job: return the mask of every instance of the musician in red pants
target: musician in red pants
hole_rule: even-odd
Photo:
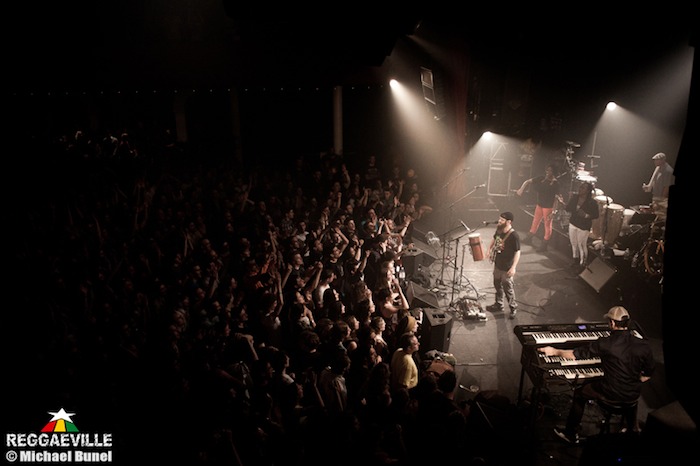
[[[545,174],[525,180],[521,186],[516,192],[518,196],[521,196],[527,191],[531,189],[536,193],[536,204],[533,219],[527,235],[523,242],[530,243],[533,237],[537,234],[540,224],[544,222],[544,234],[543,241],[538,249],[539,253],[546,251],[553,232],[553,217],[559,203],[564,205],[564,201],[560,193],[560,185],[555,173],[555,169],[553,165],[548,165],[545,170]]]
[[[575,388],[572,403],[564,429],[554,428],[556,436],[569,443],[579,443],[578,433],[586,404],[588,400],[604,400],[610,402],[633,402],[640,397],[643,383],[649,380],[654,370],[654,360],[650,343],[638,333],[629,329],[630,317],[628,311],[622,306],[614,306],[604,316],[608,321],[611,330],[609,336],[602,337],[572,349],[559,349],[549,346],[537,349],[546,355],[578,360],[600,358],[604,377],[587,381]],[[636,423],[631,428],[638,431]]]

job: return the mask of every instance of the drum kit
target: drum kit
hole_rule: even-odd
[[[581,144],[571,141],[565,141],[566,146],[565,157],[567,165],[571,171],[573,176],[572,178],[579,182],[588,182],[594,185],[597,181],[597,177],[593,176],[590,171],[585,170],[586,166],[584,162],[574,163],[573,156],[574,152],[574,148],[580,148]]]
[[[581,162],[575,162],[573,158],[574,148],[581,147],[578,143],[571,141],[565,141],[566,147],[565,154],[568,171],[571,175],[570,195],[574,195],[578,190],[580,183],[590,183],[593,187],[593,198],[598,206],[599,217],[593,220],[589,237],[597,243],[602,243],[603,247],[613,247],[620,236],[628,234],[631,229],[631,224],[635,223],[634,216],[639,213],[639,209],[629,209],[613,201],[612,197],[605,195],[604,191],[596,186],[598,179],[591,171],[587,171],[585,163]]]
[[[565,153],[566,163],[571,174],[571,181],[570,194],[576,193],[581,183],[590,183],[594,188],[593,197],[598,206],[599,216],[593,220],[590,234],[590,238],[602,241],[604,245],[613,245],[617,239],[617,237],[629,228],[629,221],[632,215],[621,205],[613,202],[613,199],[596,186],[598,179],[592,172],[586,170],[585,162],[573,162],[574,149],[582,145],[572,141],[565,141],[566,147]]]

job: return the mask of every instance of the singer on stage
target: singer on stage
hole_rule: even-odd
[[[599,217],[599,210],[598,205],[592,197],[593,189],[593,185],[588,182],[583,182],[579,187],[577,195],[572,197],[564,209],[571,215],[569,221],[569,239],[572,247],[573,259],[571,266],[577,268],[577,273],[579,273],[587,266],[588,250],[588,239],[592,226],[592,221]]]
[[[504,310],[504,297],[507,301],[510,309],[510,318],[514,319],[516,315],[518,306],[515,298],[514,287],[514,279],[516,268],[520,258],[520,239],[512,224],[514,217],[511,212],[502,212],[499,217],[497,228],[489,247],[489,257],[494,264],[493,281],[495,292],[495,304],[486,307],[491,312],[499,312]]]

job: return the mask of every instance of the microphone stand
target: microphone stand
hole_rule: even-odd
[[[457,271],[456,262],[455,267],[453,274],[453,279],[450,307],[453,307],[455,302],[454,299],[455,290],[458,286],[456,277]],[[473,231],[467,228],[467,232],[459,236],[455,239],[456,243],[456,250],[459,251],[459,242],[462,237],[466,236]],[[463,272],[463,265],[465,253],[463,251],[460,272],[460,287],[461,285],[461,275]]]
[[[443,253],[441,273],[440,280],[439,284],[444,285],[444,272],[445,264],[447,261],[446,253],[447,243],[451,243],[452,240],[447,240],[447,237],[452,233],[463,227],[464,226],[460,225],[447,231],[441,235],[442,239],[443,247]],[[456,264],[456,260],[455,263]]]
[[[464,199],[468,197],[480,188],[484,186],[480,185],[477,185],[470,191],[452,203],[449,207],[451,209],[458,203],[462,201]]]
[[[441,188],[446,194],[447,189],[451,184],[462,176],[467,170],[466,168],[462,168],[454,177],[446,182]],[[445,198],[447,197],[445,194]]]
[[[574,152],[573,147],[577,147],[577,144],[571,141],[566,141],[567,147],[565,153],[565,158],[567,165],[568,169],[568,173],[570,173],[569,194],[569,199],[573,196],[574,192],[573,189],[573,185],[576,178],[576,165],[573,159]]]
[[[448,206],[449,210],[448,213],[447,226],[448,230],[443,234],[443,248],[442,267],[440,280],[440,284],[444,284],[444,268],[446,260],[446,249],[448,241],[446,241],[447,235],[461,227],[461,225],[457,227],[451,229],[452,218],[452,214],[454,206],[460,202],[465,199],[479,189],[482,186],[475,186],[473,189],[452,203]],[[456,261],[455,263],[455,269],[456,267]],[[452,182],[450,181],[448,184]]]
[[[610,203],[609,196],[605,196],[606,204],[604,211],[603,219],[601,219],[602,225],[602,248],[601,253],[603,258],[609,258],[608,249],[609,247],[606,239],[608,226],[608,214]],[[593,185],[594,189],[596,187]]]

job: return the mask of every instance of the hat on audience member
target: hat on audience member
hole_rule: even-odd
[[[412,315],[408,314],[400,320],[396,330],[397,335],[401,335],[407,332],[412,332],[416,325],[418,321]]]
[[[627,310],[622,306],[614,306],[603,316],[616,321],[621,321],[629,318],[629,314]]]
[[[652,157],[652,160],[656,160],[665,159],[666,157],[665,153],[661,152],[660,152],[656,154]]]

